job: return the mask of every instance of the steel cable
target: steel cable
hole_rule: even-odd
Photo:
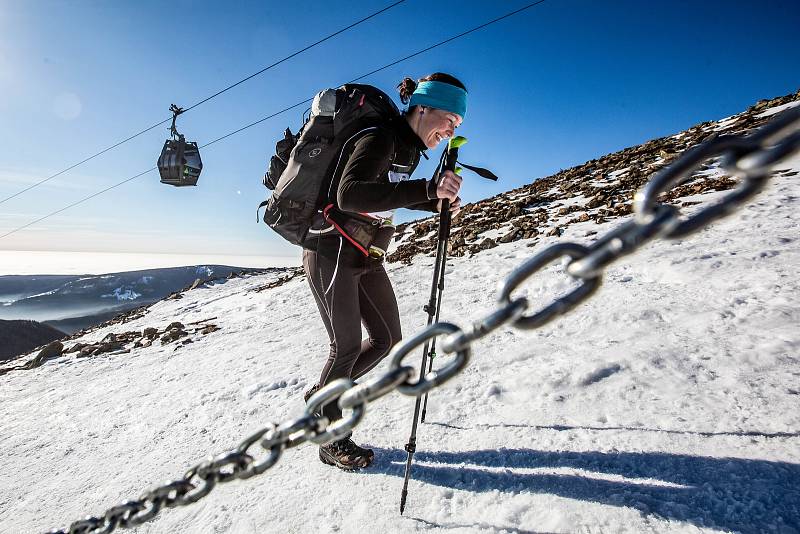
[[[399,0],[371,14],[279,60],[244,78],[184,109],[181,113],[185,113],[199,106],[257,76],[340,34],[406,1]],[[12,195],[0,200],[0,204],[12,199],[59,176],[120,146],[172,120],[170,117],[148,127],[64,169],[25,188]]]
[[[545,2],[547,0],[538,0],[508,13],[432,45],[366,73],[345,83],[352,83],[402,62],[460,38],[524,11]],[[135,179],[156,169],[152,168],[117,183],[97,193],[91,195],[24,225],[14,229],[0,236],[0,240],[4,238],[75,206]],[[205,148],[288,111],[308,103],[314,99],[309,98],[255,121],[204,144],[199,148]],[[162,124],[171,120],[170,118],[158,124]]]

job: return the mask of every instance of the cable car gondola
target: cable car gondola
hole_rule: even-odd
[[[175,186],[196,186],[202,168],[202,164],[198,147],[196,142],[186,142],[184,136],[177,131],[175,123],[177,117],[184,110],[173,104],[170,109],[173,113],[171,129],[171,139],[166,140],[160,156],[157,163],[162,183]]]

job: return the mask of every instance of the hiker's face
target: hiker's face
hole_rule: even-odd
[[[458,114],[434,108],[426,107],[420,109],[418,135],[429,149],[434,149],[443,139],[448,139],[454,135],[454,130],[461,124],[462,119]]]

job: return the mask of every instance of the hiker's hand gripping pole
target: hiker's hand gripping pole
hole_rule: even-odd
[[[444,198],[441,204],[437,251],[430,297],[428,304],[425,308],[428,314],[427,325],[430,326],[434,320],[438,321],[441,301],[441,294],[444,287],[444,274],[451,219],[450,210],[450,201]],[[421,407],[421,397],[416,397],[411,434],[405,448],[408,454],[406,463],[404,481],[401,495],[400,510],[402,515],[404,510],[407,496],[407,490],[413,456],[416,449],[416,433]],[[436,178],[440,179],[445,171],[455,171],[459,147],[466,143],[466,138],[459,136],[450,139]],[[420,372],[420,376],[425,375],[428,366],[429,348],[428,342],[424,344]],[[431,361],[435,353],[435,339],[431,342],[430,349]]]

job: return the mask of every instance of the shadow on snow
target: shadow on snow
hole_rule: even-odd
[[[733,532],[750,533],[770,531],[786,534],[800,532],[800,464],[735,458],[717,458],[653,452],[551,452],[528,449],[499,449],[456,452],[417,451],[411,479],[439,486],[475,492],[501,491],[512,493],[543,493],[608,505],[633,508],[644,514]],[[403,450],[374,448],[377,460],[365,473],[381,473],[403,478],[406,456]],[[617,478],[613,480],[581,474],[514,472],[514,469],[575,469]],[[413,483],[409,493],[413,497]]]
[[[774,432],[752,431],[733,431],[711,432],[684,430],[678,430],[640,427],[608,426],[603,427],[595,426],[546,425],[504,424],[481,424],[474,427],[465,427],[439,422],[428,422],[428,424],[458,430],[473,430],[483,428],[529,428],[537,430],[569,431],[578,430],[603,431],[619,431],[642,432],[660,433],[707,437],[723,436],[773,438],[793,438],[800,437],[800,432]]]

